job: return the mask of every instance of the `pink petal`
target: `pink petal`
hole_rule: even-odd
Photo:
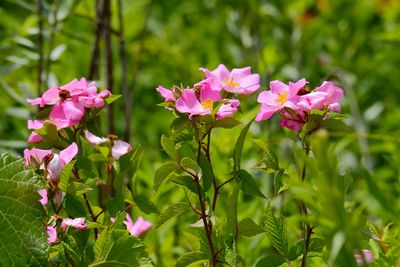
[[[128,221],[124,221],[124,223],[127,227],[127,229],[130,233],[133,236],[137,237],[142,233],[148,231],[151,227],[152,226],[151,222],[144,220],[140,215],[138,218],[136,222],[134,223],[133,223],[131,218],[130,217],[128,213],[126,217]]]
[[[60,105],[64,112],[64,113],[68,119],[75,121],[80,121],[83,116],[85,112],[85,109],[82,104],[81,104],[77,101],[70,100],[66,100]]]
[[[231,74],[230,72],[230,77],[237,81],[241,81],[241,79],[245,78],[247,76],[251,75],[251,67],[245,67],[243,68],[236,68],[232,69]]]
[[[288,99],[289,99],[297,95],[300,89],[304,88],[304,87],[308,82],[303,78],[295,83],[289,82],[289,90]]]
[[[221,96],[219,91],[213,90],[211,88],[209,85],[210,84],[203,84],[203,85],[200,91],[200,101],[202,102],[206,100],[217,101],[221,100]]]
[[[218,111],[216,115],[216,118],[221,119],[225,118],[232,117],[233,113],[237,111],[237,107],[240,105],[240,101],[235,99],[233,100],[231,100],[226,103],[222,104]]]
[[[195,92],[191,89],[185,89],[182,93],[181,97],[176,100],[176,110],[182,113],[190,113],[189,118],[190,119],[195,115],[204,115],[209,114],[211,113],[211,109],[205,109],[201,104],[197,98]]]
[[[60,158],[59,156],[62,166],[64,166],[69,163],[78,152],[78,147],[74,141],[72,144],[60,152]]]
[[[368,264],[372,262],[373,261],[373,257],[371,251],[363,248],[362,253],[364,255],[364,259],[360,252],[355,253],[354,258],[355,256],[356,261],[358,266],[363,266],[364,264],[364,260],[365,258],[365,263]]]
[[[84,131],[85,137],[91,145],[97,145],[105,143],[109,141],[109,138],[99,137],[91,133],[87,130]]]
[[[28,120],[27,125],[28,123],[28,129],[35,129],[33,130],[41,129],[44,125],[45,121],[43,120]]]
[[[289,86],[278,80],[275,80],[270,82],[270,90],[273,94],[277,95],[278,94],[282,94],[289,91]]]
[[[28,138],[27,142],[30,143],[37,143],[42,141],[43,139],[44,138],[40,135],[34,132],[32,132]]]
[[[252,74],[242,78],[239,82],[240,86],[236,93],[245,94],[251,94],[258,90],[260,86],[260,75],[258,74]]]
[[[56,242],[57,240],[57,233],[56,228],[55,228],[51,226],[46,226],[46,232],[48,233],[48,237],[47,239],[48,243],[52,244]]]
[[[86,230],[88,226],[85,223],[85,218],[81,217],[80,218],[70,219],[72,218],[67,218],[63,219],[61,226],[64,230],[65,232],[67,228],[69,226],[70,226],[78,230]]]
[[[260,108],[260,110],[257,116],[256,117],[255,121],[258,122],[260,121],[269,119],[272,115],[280,109],[279,107],[267,106],[269,105],[262,104]]]
[[[38,167],[42,162],[45,157],[52,154],[52,151],[50,150],[43,150],[34,148],[30,149],[32,150],[26,149],[24,151],[25,166],[31,165],[35,167]]]
[[[115,140],[111,151],[112,157],[118,160],[121,156],[131,151],[132,150],[132,146],[128,143],[120,140]]]
[[[41,199],[38,201],[44,206],[46,206],[48,202],[47,190],[45,189],[41,189],[36,192],[41,196]]]
[[[165,100],[166,102],[168,101],[175,102],[175,98],[173,93],[172,91],[167,89],[162,86],[158,86],[156,89]]]

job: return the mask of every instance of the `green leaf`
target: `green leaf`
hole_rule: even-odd
[[[257,139],[253,139],[252,141],[260,147],[266,154],[265,158],[260,162],[263,164],[264,164],[266,170],[271,169],[275,171],[277,171],[280,169],[278,159],[276,155],[270,150],[268,146],[263,140]]]
[[[265,229],[268,236],[272,244],[275,248],[282,256],[287,257],[288,251],[288,244],[286,234],[287,230],[286,229],[286,222],[284,217],[275,217],[271,206],[269,205],[266,210],[264,215]]]
[[[86,193],[94,189],[84,183],[78,182],[73,182],[71,183],[70,184],[69,193],[73,193],[77,196],[81,196]]]
[[[0,154],[0,235],[1,239],[0,254],[0,266],[45,266],[47,262],[47,253],[49,246],[46,240],[46,235],[42,223],[42,219],[45,215],[44,209],[39,202],[39,196],[36,191],[40,188],[38,178],[31,169],[24,168],[23,163],[23,159],[13,157],[6,154]]]
[[[147,214],[157,213],[158,215],[159,211],[158,209],[152,200],[147,196],[144,194],[137,194],[134,200],[140,210]]]
[[[76,242],[73,236],[69,235],[66,235],[64,239],[61,242],[63,246],[67,257],[71,259],[75,264],[78,264],[81,260],[82,254],[81,256],[81,251]]]
[[[259,186],[254,179],[251,174],[250,174],[245,170],[242,169],[238,171],[236,175],[242,182],[242,189],[244,193],[250,195],[255,195],[263,198],[267,198],[265,196],[260,190]]]
[[[201,169],[199,165],[193,160],[187,157],[184,157],[180,162],[180,166],[185,169],[193,173],[195,173],[200,179],[201,173]]]
[[[185,267],[193,263],[199,263],[199,261],[203,262],[207,262],[208,260],[208,255],[200,251],[191,251],[193,252],[189,252],[179,257],[176,263],[176,267]]]
[[[147,254],[145,246],[141,240],[130,235],[128,231],[115,229],[112,226],[107,228],[101,233],[94,246],[95,258],[94,262],[88,266],[153,266],[150,259]]]
[[[156,194],[158,190],[165,178],[166,178],[172,173],[179,167],[176,162],[167,162],[160,166],[156,171],[154,177],[153,193]]]
[[[117,100],[122,97],[122,95],[118,95],[114,94],[110,96],[105,99],[105,102],[109,105]]]
[[[52,144],[57,141],[58,137],[58,133],[57,128],[54,124],[49,122],[45,122],[43,127],[35,131],[35,132],[39,134],[43,137],[43,141],[40,142],[44,142]]]
[[[264,230],[251,219],[249,218],[245,218],[240,222],[238,226],[239,230],[239,235],[248,237],[252,236],[265,232]]]
[[[197,190],[197,186],[194,180],[191,176],[185,175],[172,175],[170,176],[169,177],[169,181],[173,182],[179,185],[183,186],[187,188],[192,192],[196,194],[198,193]]]
[[[224,243],[225,261],[230,265],[228,266],[236,267],[238,266],[237,261],[238,263],[238,257],[237,253],[236,242],[233,234],[232,233]]]
[[[177,160],[179,159],[178,154],[176,150],[175,143],[174,139],[172,138],[167,137],[164,135],[162,135],[161,140],[161,145],[164,150],[172,159]]]
[[[156,230],[158,228],[166,222],[174,217],[175,217],[189,210],[188,204],[184,202],[177,202],[170,205],[161,212],[160,216],[159,216],[155,226]]]
[[[72,173],[76,160],[73,160],[64,167],[61,173],[59,185],[59,187],[63,192],[67,192],[68,191],[68,187],[69,179]]]
[[[204,191],[206,192],[211,188],[212,182],[212,168],[210,163],[206,157],[205,155],[201,154],[200,159],[200,166],[202,171],[202,175],[201,179]]]
[[[236,142],[234,149],[234,153],[233,157],[234,161],[234,170],[236,171],[240,169],[241,156],[243,148],[244,142],[246,138],[248,131],[253,121],[252,119],[241,131],[239,136]]]
[[[241,122],[231,117],[232,118],[228,118],[220,120],[215,120],[213,123],[213,128],[232,128],[236,126],[241,124]]]
[[[283,256],[279,255],[270,255],[261,259],[256,263],[255,267],[277,267],[283,264],[285,260]]]
[[[283,168],[275,173],[274,180],[274,190],[275,196],[276,196],[283,191],[287,190],[289,187],[287,183],[283,181],[283,178],[288,176],[285,174]]]
[[[227,219],[227,227],[228,233],[236,233],[237,225],[237,207],[238,197],[240,189],[242,186],[242,182],[240,181],[236,183],[234,188],[232,192],[229,196],[228,198]]]
[[[72,194],[67,193],[64,201],[65,207],[69,215],[73,217],[85,217],[86,215],[86,209],[84,205],[77,197]]]

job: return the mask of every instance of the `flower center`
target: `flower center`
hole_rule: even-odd
[[[224,78],[223,81],[224,84],[236,89],[237,88],[239,87],[239,84],[235,82],[236,81],[232,78],[228,79],[229,78]]]
[[[282,93],[278,93],[277,97],[273,100],[277,103],[281,104],[281,105],[285,103],[287,101],[288,97],[288,92],[286,91]]]
[[[65,99],[71,98],[70,93],[70,92],[66,90],[62,90],[59,92],[59,96],[61,100],[67,100]]]
[[[205,109],[209,109],[212,110],[213,106],[213,101],[211,99],[207,99],[203,101],[202,100],[201,104]]]

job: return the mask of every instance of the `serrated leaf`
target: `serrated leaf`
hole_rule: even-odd
[[[254,179],[252,175],[247,172],[248,171],[241,169],[243,170],[239,170],[236,175],[242,182],[242,189],[244,193],[250,195],[255,195],[263,198],[267,198],[265,196],[260,190],[259,186]]]
[[[193,252],[189,252],[179,257],[176,263],[176,267],[185,267],[193,263],[195,263],[199,261],[208,261],[208,258],[206,254],[200,251],[191,251]]]
[[[88,266],[153,266],[149,258],[145,249],[146,247],[140,239],[132,236],[125,230],[118,230],[111,226],[110,226],[101,233],[94,246],[95,258],[94,262]]]
[[[234,149],[234,153],[233,157],[234,161],[234,170],[236,171],[240,169],[241,156],[243,148],[244,142],[246,138],[248,131],[253,121],[252,119],[241,131],[239,136],[236,142]]]
[[[40,189],[38,178],[31,169],[24,168],[23,163],[23,159],[18,159],[6,154],[0,154],[0,235],[1,239],[0,254],[0,266],[45,266],[47,262],[47,253],[49,246],[46,239],[46,235],[42,223],[42,219],[45,215],[43,207],[39,203],[39,196],[36,191]]]
[[[256,263],[255,267],[277,267],[283,264],[285,260],[283,256],[279,255],[270,255],[261,259]]]
[[[233,234],[229,236],[229,237],[224,243],[225,261],[230,265],[228,266],[237,267],[238,265],[238,258],[236,246],[236,242]]]
[[[287,183],[282,179],[286,176],[287,176],[284,172],[283,168],[282,170],[277,171],[274,176],[274,192],[276,197],[279,193],[280,193],[288,189],[289,187]]]
[[[265,226],[266,233],[275,249],[279,252],[282,256],[287,257],[288,251],[288,244],[286,234],[286,220],[282,217],[275,217],[272,207],[268,206],[265,212],[264,218]]]
[[[68,191],[68,187],[69,179],[72,173],[76,160],[73,160],[65,166],[64,167],[61,173],[59,185],[58,185],[60,189],[64,192],[66,192]]]
[[[238,226],[239,230],[239,235],[244,236],[250,237],[261,233],[265,232],[264,230],[251,219],[249,218],[245,218],[240,222]]]
[[[167,162],[160,166],[156,171],[154,177],[153,193],[156,194],[158,190],[165,178],[166,178],[178,168],[178,167],[177,163],[173,162]]]
[[[178,160],[178,154],[176,150],[175,143],[175,142],[173,139],[173,138],[166,137],[165,135],[162,135],[161,140],[161,145],[164,150],[172,159],[177,160]]]
[[[189,210],[188,204],[184,202],[177,202],[170,205],[162,211],[160,215],[157,220],[155,227],[156,229],[158,228],[166,222],[174,217],[175,217]]]
[[[200,179],[201,176],[201,169],[199,165],[193,160],[187,157],[184,157],[180,162],[180,166],[185,169],[191,172],[196,174]]]
[[[191,176],[185,175],[172,175],[170,176],[169,177],[169,181],[173,182],[177,184],[185,187],[191,191],[192,192],[196,194],[198,193],[197,190],[197,186],[195,182]]]
[[[213,123],[213,128],[232,128],[241,124],[241,122],[231,117],[232,118],[228,118],[220,120],[215,120]]]
[[[82,256],[80,252],[80,248],[78,247],[76,242],[72,235],[66,235],[62,242],[61,242],[63,246],[66,253],[66,256],[73,260],[74,263],[77,264],[81,261],[81,258]]]

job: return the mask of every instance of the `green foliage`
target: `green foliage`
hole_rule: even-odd
[[[287,257],[288,253],[287,229],[286,221],[284,217],[276,217],[271,206],[270,205],[266,208],[264,216],[265,230],[267,235],[275,249],[279,252],[282,256]]]
[[[45,265],[47,260],[48,244],[46,240],[46,235],[41,220],[45,216],[44,211],[38,200],[40,196],[36,193],[39,188],[39,177],[30,169],[24,168],[22,160],[6,154],[0,154],[0,219],[0,234],[2,242],[0,249],[0,264],[5,266],[18,265],[41,266]]]
[[[155,228],[158,228],[166,222],[174,217],[178,216],[183,213],[189,210],[187,203],[183,202],[177,202],[170,205],[163,210],[159,216],[157,221],[155,225]]]
[[[208,255],[200,251],[193,251],[182,255],[178,259],[175,266],[177,267],[181,267],[190,266],[190,264],[195,264],[193,263],[200,264],[208,261]]]

